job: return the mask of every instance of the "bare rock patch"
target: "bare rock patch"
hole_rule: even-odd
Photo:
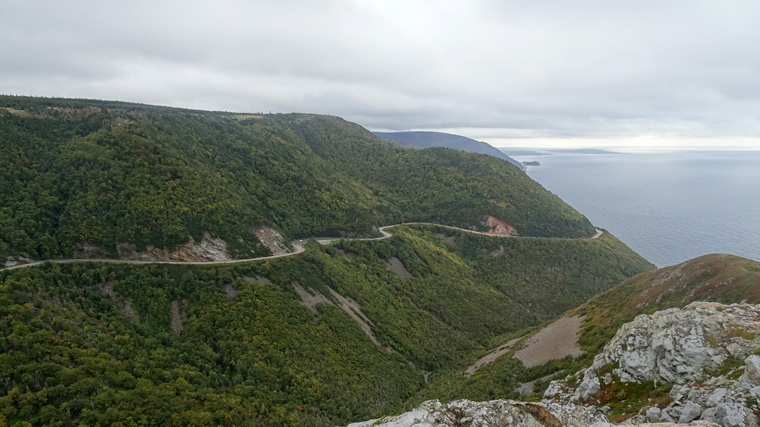
[[[12,267],[20,265],[27,264],[34,262],[32,259],[24,256],[16,256],[14,257],[9,257],[4,261],[3,266],[5,268]]]
[[[171,315],[171,328],[174,333],[179,333],[183,331],[183,321],[186,317],[186,312],[190,302],[184,299],[182,300],[172,300],[170,305]]]
[[[117,294],[114,289],[113,284],[111,281],[99,285],[99,289],[102,295],[114,301],[122,314],[131,324],[136,324],[140,321],[138,313],[134,310],[131,298],[125,298]]]
[[[373,322],[363,313],[359,304],[354,300],[348,297],[345,297],[332,289],[330,289],[330,293],[338,302],[340,308],[350,316],[353,320],[357,322],[362,330],[371,340],[376,346],[380,347],[381,345],[372,331],[371,326],[375,326]],[[389,347],[386,351],[393,351]]]
[[[484,366],[494,361],[503,355],[510,351],[511,347],[519,341],[523,337],[519,337],[510,340],[507,342],[499,346],[491,352],[477,360],[475,363],[467,368],[464,375],[468,377],[475,373],[479,369]]]
[[[489,229],[485,232],[492,235],[508,237],[515,236],[518,234],[517,230],[511,225],[492,216],[487,215],[482,218],[482,224]]]
[[[245,276],[243,278],[246,283],[251,283],[271,285],[272,283],[268,278],[258,275],[255,277]]]
[[[300,304],[312,311],[317,316],[319,316],[316,306],[320,304],[332,304],[332,302],[325,296],[318,291],[311,289],[308,290],[294,282],[293,287],[297,294],[298,295]],[[318,318],[314,319],[318,321]]]
[[[383,262],[387,269],[391,271],[401,278],[404,279],[411,278],[412,274],[407,270],[403,264],[399,259],[395,257],[391,257],[391,258]]]
[[[103,258],[107,257],[107,251],[99,245],[92,243],[86,242],[77,243],[72,255],[76,258]]]
[[[239,292],[232,284],[228,283],[224,285],[224,290],[227,297],[230,300],[234,299],[234,298],[238,293]]]
[[[191,236],[188,242],[175,250],[170,250],[166,248],[158,248],[148,245],[144,252],[139,252],[133,243],[118,243],[116,249],[120,258],[129,260],[150,261],[189,261],[193,262],[224,261],[230,260],[227,250],[227,243],[221,239],[211,237],[209,233],[204,233],[203,238],[200,242],[196,242]]]
[[[268,248],[272,253],[274,255],[282,255],[290,252],[281,234],[271,227],[261,225],[263,226],[254,227],[252,230],[262,244]]]
[[[573,316],[571,317],[563,317],[545,327],[533,336],[526,340],[525,347],[515,352],[515,357],[521,361],[526,367],[530,367],[542,365],[552,360],[561,359],[567,356],[578,356],[584,353],[577,344],[581,333],[581,326],[584,316]]]
[[[441,233],[437,235],[451,248],[455,248],[456,236],[450,235],[446,235]]]

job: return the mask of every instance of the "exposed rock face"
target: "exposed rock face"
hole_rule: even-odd
[[[74,258],[103,258],[107,256],[107,251],[98,245],[93,243],[87,242],[82,242],[77,244],[73,252]]]
[[[620,425],[609,423],[600,412],[592,408],[572,404],[562,405],[554,403],[547,405],[537,403],[508,400],[497,400],[485,402],[475,402],[467,400],[454,401],[444,405],[437,400],[425,402],[413,410],[400,415],[349,424],[349,427],[500,427],[610,427]],[[654,424],[645,423],[640,426],[671,427],[689,425],[695,427],[718,427],[714,423],[703,421],[687,424],[677,424],[670,422]]]
[[[307,289],[294,282],[293,287],[297,295],[298,295],[300,304],[312,311],[315,316],[315,321],[319,320],[319,313],[317,309],[317,305],[322,304],[333,304],[327,297],[318,291],[313,289]]]
[[[116,302],[122,315],[131,323],[136,324],[140,322],[139,314],[133,309],[131,298],[125,298],[117,294],[114,289],[112,282],[107,282],[99,285],[99,289],[102,295]]]
[[[183,299],[182,301],[176,300],[172,300],[170,304],[170,308],[171,320],[170,325],[173,332],[178,334],[182,332],[184,328],[183,325],[183,321],[186,317],[186,314],[189,304],[188,300]]]
[[[511,225],[496,218],[492,216],[487,215],[483,217],[482,222],[489,229],[486,233],[498,236],[502,236],[509,237],[514,236],[518,234],[517,230]]]
[[[714,422],[722,426],[758,426],[758,421],[754,413],[760,393],[760,357],[753,354],[760,346],[760,306],[742,304],[726,305],[714,303],[695,302],[683,309],[668,309],[649,316],[642,315],[620,328],[615,336],[596,357],[591,367],[576,376],[582,375],[582,381],[574,386],[569,380],[552,382],[544,395],[544,403],[569,404],[589,404],[597,401],[599,389],[612,382],[672,385],[669,395],[671,402],[662,407],[649,407],[631,422],[650,422],[675,421],[682,423],[698,420]]]
[[[3,262],[2,267],[6,268],[30,263],[35,261],[30,258],[23,256],[17,256],[15,257],[9,257]]]
[[[138,252],[134,244],[128,243],[121,243],[117,245],[117,252],[120,258],[129,260],[152,261],[225,261],[230,260],[227,250],[227,244],[224,240],[216,238],[212,238],[208,233],[204,233],[203,239],[196,243],[191,237],[188,243],[177,249],[172,251],[165,248],[157,248],[149,245],[144,252]]]
[[[537,403],[529,403],[506,400],[497,400],[486,402],[474,402],[467,400],[454,401],[444,405],[436,400],[425,402],[416,409],[398,416],[387,417],[380,419],[350,424],[349,427],[367,427],[374,426],[397,427],[413,426],[417,427],[436,426],[511,426],[534,427],[560,427],[564,425],[542,405]]]
[[[623,326],[594,361],[591,367],[561,381],[553,381],[545,393],[542,404],[502,400],[486,402],[456,401],[443,405],[437,401],[429,401],[414,410],[401,415],[352,424],[353,427],[380,426],[533,426],[607,427],[621,425],[658,426],[716,426],[731,427],[758,426],[757,412],[760,395],[760,355],[753,354],[760,348],[760,306],[743,304],[725,305],[714,303],[695,302],[683,309],[671,309],[639,317]],[[665,396],[659,396],[659,407],[653,396],[645,395],[641,409],[622,424],[611,424],[605,416],[612,408],[593,406],[601,400],[601,394],[614,383],[638,383],[665,387]]]
[[[616,362],[620,365],[613,372],[626,382],[656,381],[677,384],[683,384],[705,377],[705,370],[717,368],[729,359],[744,359],[760,346],[760,306],[744,305],[725,306],[721,304],[696,302],[682,310],[674,308],[656,313],[650,316],[641,315],[628,324],[623,325],[601,354],[596,357],[594,363],[587,373],[587,377],[610,363]]]
[[[258,226],[252,230],[262,244],[268,248],[269,248],[273,255],[282,255],[290,252],[281,234],[272,228],[267,226]]]
[[[402,279],[409,279],[413,275],[408,271],[404,265],[397,257],[392,257],[386,261],[383,261],[383,263],[386,267],[386,268],[394,273]]]

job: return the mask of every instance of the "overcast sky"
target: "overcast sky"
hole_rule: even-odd
[[[337,1],[75,1],[0,0],[0,93],[26,95],[108,99],[195,108],[250,112],[308,112],[338,115],[373,130],[442,130],[488,141],[496,145],[760,145],[760,4],[757,0],[513,1]]]

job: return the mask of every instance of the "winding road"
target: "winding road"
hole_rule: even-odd
[[[324,237],[314,237],[294,240],[291,244],[294,248],[293,252],[283,254],[245,259],[240,259],[221,261],[157,261],[110,259],[84,258],[72,259],[57,259],[40,261],[3,268],[0,271],[4,271],[37,266],[47,262],[59,264],[72,263],[95,263],[128,264],[134,265],[153,264],[194,265],[216,265],[240,263],[272,259],[296,255],[304,252],[303,241],[313,239],[324,245],[336,240],[374,241],[386,239],[392,236],[388,229],[406,225],[427,225],[487,236],[494,237],[507,237],[457,227],[425,222],[410,222],[408,223],[396,224],[384,226],[378,229],[382,235],[381,237],[369,238],[346,238]],[[603,230],[596,229],[596,234],[588,239],[597,239],[604,233]]]

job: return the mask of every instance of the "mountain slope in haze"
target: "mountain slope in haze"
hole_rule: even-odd
[[[408,131],[404,132],[372,132],[382,139],[390,141],[397,141],[409,146],[417,148],[444,147],[474,153],[484,154],[499,158],[508,162],[524,171],[524,166],[519,162],[513,159],[500,150],[487,143],[471,139],[463,136],[439,132],[417,131]]]
[[[290,257],[232,265],[202,266],[185,265],[51,264],[0,273],[0,368],[6,377],[0,384],[0,422],[75,425],[145,424],[166,425],[337,425],[399,411],[407,400],[426,386],[425,382],[497,336],[531,326],[555,316],[573,302],[588,297],[636,273],[650,269],[651,265],[609,234],[596,239],[478,237],[470,241],[468,233],[418,225],[394,229],[394,237],[379,241],[342,241],[328,247],[308,242],[304,253]]]
[[[505,396],[519,398],[518,388],[530,382],[531,388],[527,393],[534,399],[540,398],[550,379],[567,375],[591,364],[593,359],[612,338],[622,325],[633,320],[637,316],[671,308],[682,308],[695,301],[708,301],[726,304],[741,303],[760,304],[760,262],[725,254],[712,254],[693,259],[677,265],[642,273],[594,297],[578,308],[570,310],[560,318],[535,329],[493,340],[487,348],[469,358],[469,362],[431,379],[431,385],[420,393],[415,402],[436,398],[445,399],[466,398],[476,400],[486,400]],[[576,360],[569,356],[527,368],[515,355],[542,331],[546,332],[571,319],[579,320],[577,329],[568,333],[577,333],[577,339],[565,345],[583,353]],[[479,358],[504,345],[511,338],[519,338],[490,363],[481,367],[471,376],[463,378],[462,373]]]
[[[384,142],[360,126],[334,117],[303,114],[269,115],[208,112],[113,102],[1,96],[0,101],[0,237],[0,262],[8,257],[43,259],[59,257],[119,257],[126,251],[173,250],[189,243],[216,242],[230,259],[270,254],[255,233],[264,225],[282,234],[284,241],[303,236],[369,234],[378,226],[414,221],[427,221],[482,230],[483,216],[492,216],[514,227],[521,236],[582,237],[594,235],[594,229],[587,219],[516,168],[498,159],[445,149],[409,150]]]

